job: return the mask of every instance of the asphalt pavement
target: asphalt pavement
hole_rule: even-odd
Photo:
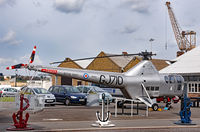
[[[112,104],[109,108],[112,114],[110,122],[116,126],[114,127],[108,127],[104,128],[90,126],[97,121],[95,114],[96,114],[96,111],[101,111],[101,106],[97,107],[77,106],[66,106],[62,105],[50,106],[41,111],[37,113],[30,113],[29,126],[35,129],[30,131],[90,131],[110,131],[116,132],[120,131],[125,132],[129,131],[144,132],[148,131],[157,132],[166,132],[170,131],[179,132],[187,132],[189,131],[196,132],[200,131],[200,108],[191,108],[192,114],[191,118],[196,125],[179,125],[173,124],[180,119],[179,114],[180,104],[174,104],[172,110],[153,111],[149,111],[149,115],[147,118],[145,115],[145,109],[141,106],[139,111],[139,115],[130,116],[130,108],[126,107],[124,115],[120,114],[116,117],[114,115],[114,108]],[[13,127],[13,122],[11,117],[14,110],[0,111],[0,132],[6,131],[7,128]],[[122,112],[119,108],[117,112]],[[136,112],[136,109],[133,110]]]

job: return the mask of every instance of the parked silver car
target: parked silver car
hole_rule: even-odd
[[[56,102],[55,96],[46,89],[42,88],[32,88],[26,87],[22,89],[21,92],[21,93],[25,94],[40,95],[44,95],[44,103],[45,105],[50,104],[51,105],[55,105],[55,100]]]
[[[88,95],[91,94],[98,94],[99,98],[99,103],[102,103],[102,94],[105,93],[105,99],[106,103],[108,103],[112,102],[112,95],[104,90],[96,86],[88,86],[84,85],[81,85],[77,86],[77,89],[82,93],[84,93]]]

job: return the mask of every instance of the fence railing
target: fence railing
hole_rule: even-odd
[[[19,94],[10,95],[6,95],[2,96],[1,94],[0,99],[0,111],[7,110],[12,110],[10,111],[18,110],[20,106],[20,94],[18,93]],[[32,112],[36,112],[40,111],[44,109],[44,108],[45,99],[44,101],[45,96],[43,95],[24,95],[24,97],[28,99],[30,105],[26,111]],[[26,106],[26,102],[24,100],[23,105]]]

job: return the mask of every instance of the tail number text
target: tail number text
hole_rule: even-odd
[[[114,85],[122,85],[123,83],[123,78],[120,76],[118,76],[110,75],[106,77],[105,75],[101,75],[100,78],[99,83],[103,84]]]

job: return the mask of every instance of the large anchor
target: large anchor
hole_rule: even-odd
[[[181,99],[181,109],[179,113],[181,120],[180,119],[177,123],[176,121],[175,124],[180,125],[196,125],[195,122],[194,124],[190,118],[191,116],[191,112],[190,108],[192,104],[190,100],[191,99],[187,97],[187,85],[185,84],[183,92],[183,97]]]
[[[111,122],[110,120],[109,122],[110,116],[111,116],[110,111],[107,111],[106,115],[105,112],[105,93],[103,93],[102,96],[102,113],[100,118],[100,112],[98,111],[96,112],[96,116],[98,121],[96,121],[96,124],[92,124],[92,126],[97,127],[114,127],[115,125],[114,124],[110,124]],[[107,104],[108,106],[108,102],[107,100]]]
[[[20,130],[18,131],[28,130],[32,130],[34,129],[26,126],[29,124],[27,124],[29,117],[29,113],[26,113],[25,118],[24,120],[23,117],[23,111],[24,111],[30,106],[29,101],[27,98],[24,98],[24,94],[21,94],[20,97],[20,110],[16,112],[18,113],[13,113],[13,114],[12,116],[15,128],[8,128],[7,130],[15,131]],[[27,106],[23,107],[23,101],[27,102],[26,103],[26,105]]]

